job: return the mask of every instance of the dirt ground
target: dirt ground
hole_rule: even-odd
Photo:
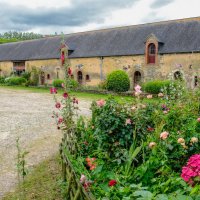
[[[53,96],[49,94],[41,93],[34,93],[25,91],[0,88],[0,200],[6,192],[13,190],[17,182],[17,174],[16,159],[17,155],[16,140],[19,136],[20,147],[25,150],[29,152],[26,159],[29,169],[36,165],[43,160],[56,153],[58,150],[59,143],[62,135],[61,131],[57,130],[54,119],[51,116],[54,109],[54,104]],[[85,116],[89,116],[90,114],[89,108],[91,102],[85,100],[81,100],[79,104],[80,113]]]

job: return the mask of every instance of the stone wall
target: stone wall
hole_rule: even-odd
[[[6,62],[0,62],[0,76],[9,76],[13,70],[13,63],[8,61],[4,61]]]
[[[82,58],[74,58],[70,59],[71,67],[73,75],[75,80],[78,80],[78,72],[80,71],[82,75],[82,84],[87,85],[93,86],[97,86],[100,82],[104,80],[108,74],[115,70],[123,70],[127,72],[130,78],[131,84],[131,88],[133,88],[135,81],[135,71],[141,75],[141,80],[142,82],[150,80],[159,79],[174,79],[174,73],[178,71],[180,72],[190,88],[194,88],[195,76],[200,76],[200,53],[185,53],[183,54],[172,54],[158,55],[157,60],[157,64],[146,64],[146,60],[145,55],[127,56],[106,57]],[[62,79],[64,78],[64,70],[59,59],[50,59],[48,60],[42,60],[26,61],[25,63],[27,71],[31,71],[32,68],[35,67],[42,72],[45,77],[45,84],[51,84],[53,79],[59,78]],[[7,76],[11,73],[13,66],[13,62],[0,62],[1,75],[7,75]],[[90,78],[86,81],[86,76]],[[48,80],[48,76],[50,77]]]

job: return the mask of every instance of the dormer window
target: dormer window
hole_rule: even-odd
[[[150,43],[148,46],[148,50],[147,53],[148,51],[147,62],[149,64],[155,64],[156,62],[156,45],[154,43]]]

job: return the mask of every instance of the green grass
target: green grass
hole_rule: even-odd
[[[61,183],[61,174],[60,159],[58,155],[44,161],[34,168],[33,171],[28,174],[23,185],[24,190],[24,194],[22,197],[22,193],[20,189],[21,188],[16,188],[16,190],[12,193],[7,194],[3,199],[4,200],[16,200],[20,199],[29,200],[35,199],[33,200],[59,200],[63,199],[62,196],[62,187],[60,183]],[[21,198],[20,196],[21,193]]]
[[[10,39],[0,38],[0,44],[13,42],[17,42],[19,40],[15,39]]]
[[[84,99],[94,101],[101,99],[107,99],[112,95],[106,94],[98,94],[83,92],[70,92],[72,96],[73,95],[75,96],[79,99]],[[4,86],[0,85],[0,88],[2,88],[14,90],[22,90],[30,92],[41,93],[50,93],[49,88],[40,88],[34,87],[16,86]],[[130,103],[134,102],[134,97],[130,96],[126,96],[114,95],[115,98],[118,102],[123,103]],[[156,98],[152,99],[148,99],[144,98],[143,101],[145,103],[158,101],[157,100]],[[58,89],[58,94],[62,94],[63,92],[62,88]]]

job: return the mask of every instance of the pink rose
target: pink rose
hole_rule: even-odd
[[[165,131],[166,132],[162,132],[160,135],[160,139],[164,140],[167,139],[167,138],[169,134],[169,133]]]
[[[61,85],[64,89],[65,85],[63,82]]]
[[[198,119],[197,117],[197,121],[200,122],[200,116]]]
[[[97,101],[96,102],[99,107],[103,107],[105,104],[106,103],[105,100],[102,99]]]

